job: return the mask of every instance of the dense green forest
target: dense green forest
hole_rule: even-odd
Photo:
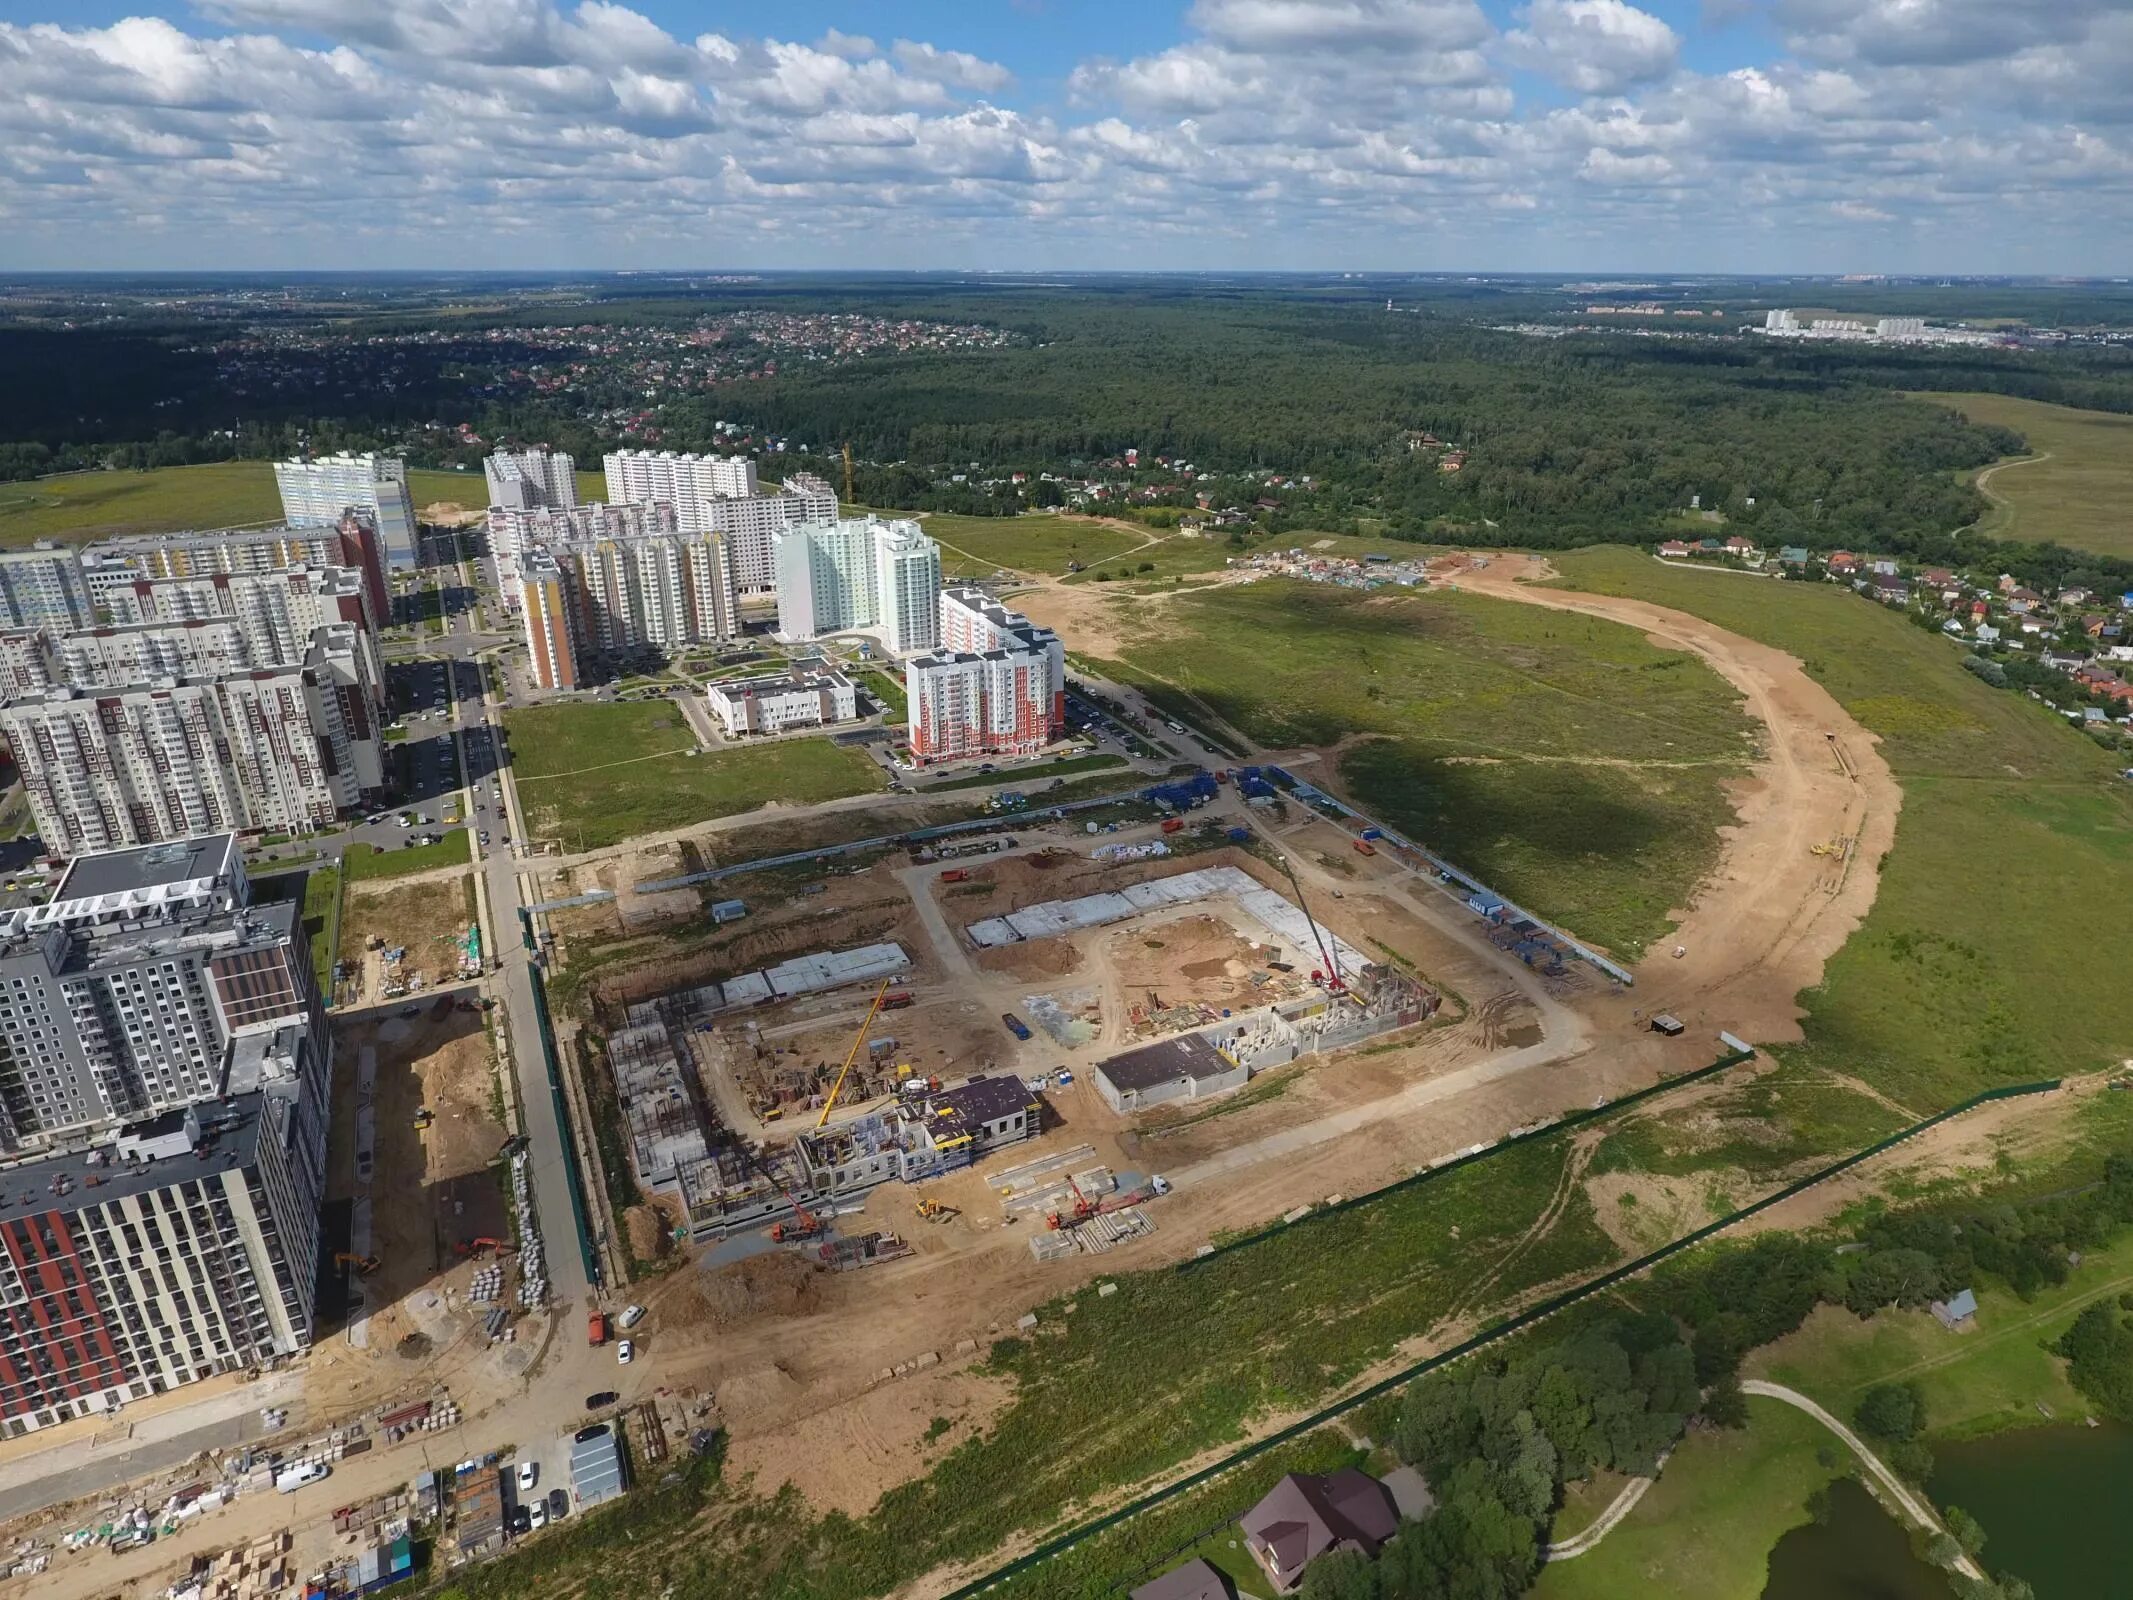
[[[2016,436],[1904,398],[1904,389],[1990,390],[2101,409],[2133,411],[2133,357],[2101,345],[2048,353],[1785,345],[1735,338],[1529,337],[1493,330],[1480,320],[1561,306],[1560,286],[1492,284],[1438,291],[1389,312],[1360,286],[1214,279],[1122,280],[1051,289],[1027,284],[794,279],[677,293],[670,285],[559,299],[498,293],[447,318],[429,294],[403,309],[384,297],[341,318],[266,309],[235,323],[139,314],[104,328],[0,327],[0,478],[99,465],[154,466],[340,446],[403,448],[417,465],[469,465],[495,440],[542,439],[591,460],[622,441],[614,419],[645,404],[646,389],[627,364],[587,362],[563,391],[523,382],[524,368],[558,358],[558,329],[589,326],[684,329],[715,313],[830,311],[978,324],[1013,335],[1010,346],[783,365],[776,373],[663,391],[653,413],[661,446],[715,448],[721,421],[824,451],[850,444],[861,461],[860,499],[917,509],[1005,513],[1056,494],[983,486],[1011,471],[1072,476],[1137,447],[1145,486],[1185,505],[1212,473],[1221,499],[1249,506],[1268,475],[1290,480],[1254,512],[1272,532],[1308,527],[1546,547],[1647,540],[1695,502],[1763,543],[1856,544],[1943,560],[1961,556],[1950,536],[1984,509],[1962,474],[2021,446]],[[272,363],[273,381],[231,390],[255,354]],[[1425,432],[1466,453],[1456,472],[1415,438]],[[1193,481],[1153,468],[1157,457],[1194,464]]]

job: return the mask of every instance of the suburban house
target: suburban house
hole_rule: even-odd
[[[1780,548],[1779,560],[1782,565],[1793,567],[1805,567],[1810,559],[1808,550],[1804,547],[1788,546]]]
[[[1204,1559],[1195,1559],[1131,1591],[1130,1600],[1236,1600],[1236,1591],[1225,1574]]]
[[[1353,1467],[1325,1476],[1288,1474],[1240,1520],[1246,1546],[1279,1594],[1292,1594],[1300,1585],[1311,1562],[1332,1551],[1355,1550],[1372,1559],[1399,1528],[1398,1506],[1386,1485]]]
[[[1676,540],[1663,541],[1658,547],[1658,553],[1662,558],[1677,559],[1689,557],[1693,552],[1692,547],[1684,542]]]
[[[1827,563],[1827,569],[1832,575],[1848,576],[1858,572],[1862,564],[1860,556],[1848,551],[1840,550],[1831,554]]]
[[[1954,1331],[1974,1323],[1979,1304],[1973,1290],[1967,1287],[1946,1301],[1932,1301],[1928,1309],[1946,1330]]]
[[[1911,594],[1908,581],[1896,574],[1877,571],[1865,581],[1865,589],[1874,598],[1886,604],[1907,605]]]

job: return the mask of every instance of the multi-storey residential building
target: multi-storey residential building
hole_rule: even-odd
[[[295,458],[275,464],[275,472],[285,516],[292,527],[333,526],[352,508],[369,513],[379,534],[389,565],[403,567],[417,563],[416,519],[404,461],[393,456],[343,454],[313,459]]]
[[[297,568],[345,568],[358,572],[371,626],[381,629],[391,624],[392,613],[383,542],[374,519],[363,512],[342,516],[330,525],[204,530],[113,539],[91,545],[81,552],[82,577],[94,612],[114,620],[126,618],[132,601],[122,594],[145,580],[267,574]]]
[[[578,504],[573,456],[544,446],[522,451],[495,451],[484,462],[489,507],[524,510],[538,508],[571,508]]]
[[[233,837],[222,835],[77,859],[48,905],[0,912],[0,1428],[9,1436],[121,1405],[218,1372],[238,1370],[305,1348],[313,1336],[332,1057],[297,898],[254,900]]]
[[[797,525],[774,536],[780,638],[798,642],[841,632],[870,631],[896,656],[932,649],[938,643],[939,549],[913,521],[868,517]]]
[[[721,717],[728,735],[773,734],[796,728],[818,727],[855,719],[858,714],[857,689],[850,678],[834,670],[733,680],[708,684],[705,693],[710,708]]]
[[[105,598],[111,624],[177,624],[206,620],[227,620],[240,630],[251,656],[246,665],[291,664],[302,661],[317,629],[344,623],[357,631],[377,687],[377,704],[383,710],[383,669],[361,574],[349,568],[297,566],[264,573],[214,574],[193,578],[139,579],[129,588],[113,588]]]
[[[40,627],[73,628],[88,626],[97,619],[75,549],[49,541],[38,541],[28,549],[0,552],[0,627],[15,629]]]
[[[572,607],[570,592],[574,580],[547,549],[535,549],[522,560],[521,610],[529,656],[529,673],[535,686],[552,690],[573,690],[583,685],[571,619]]]
[[[722,535],[716,531],[692,534],[671,531],[671,508],[662,504],[650,507],[601,507],[601,511],[641,513],[648,527],[664,522],[666,530],[573,539],[536,549],[521,559],[521,605],[533,680],[539,687],[559,689],[580,687],[588,659],[650,649],[672,652],[697,644],[728,642],[740,634],[739,607]]]
[[[746,458],[625,450],[604,457],[609,498],[616,503],[666,502],[674,507],[681,532],[720,531],[728,535],[729,562],[739,591],[758,594],[776,586],[773,536],[799,523],[834,520],[837,514],[836,494],[825,481],[811,474],[794,474],[776,493],[762,493],[754,461]]]
[[[568,508],[528,508],[490,507],[486,524],[488,548],[497,565],[499,586],[507,606],[514,608],[519,604],[520,569],[527,553],[591,540],[623,539],[676,533],[679,527],[674,505],[664,501],[636,503],[591,502]]]
[[[940,651],[911,661],[906,669],[910,745],[920,763],[983,755],[1035,754],[1058,737],[1064,726],[1064,650],[1056,635],[998,604],[980,589],[956,588],[940,594]]]
[[[59,687],[19,696],[0,708],[0,723],[19,763],[36,826],[48,852],[63,855],[141,845],[223,830],[299,831],[328,825],[383,784],[383,748],[371,668],[358,629],[337,625],[316,630],[300,663],[80,689]]]

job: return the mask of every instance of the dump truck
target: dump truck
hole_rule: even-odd
[[[967,869],[958,868],[945,871],[940,875],[940,881],[944,883],[961,883],[967,881],[970,875]]]
[[[911,992],[907,990],[892,990],[882,996],[879,1009],[886,1011],[908,1008],[915,1002]]]
[[[1374,855],[1376,851],[1374,846],[1366,839],[1358,837],[1354,842],[1354,847],[1358,853],[1366,855]]]
[[[593,1347],[603,1346],[608,1340],[608,1326],[605,1314],[597,1310],[590,1313],[588,1319],[588,1344]]]
[[[1174,816],[1165,819],[1161,824],[1161,831],[1165,834],[1173,834],[1181,831],[1184,826],[1183,819]]]

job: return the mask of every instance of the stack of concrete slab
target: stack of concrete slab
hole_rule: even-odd
[[[877,981],[906,971],[911,963],[899,944],[883,943],[845,951],[823,952],[797,957],[766,969],[762,975],[778,998],[786,998],[862,982]]]

